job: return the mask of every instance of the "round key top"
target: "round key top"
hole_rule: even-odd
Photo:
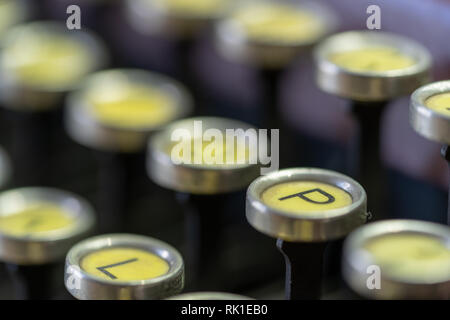
[[[247,131],[257,133],[252,126],[242,122],[223,118],[207,117],[197,117],[183,120],[173,123],[150,139],[147,165],[150,177],[158,184],[169,189],[193,194],[206,195],[226,193],[244,189],[259,173],[259,166],[256,157],[258,157],[256,146],[248,145],[244,139]],[[203,138],[208,130],[223,138],[224,142],[219,145],[212,142],[211,138]],[[229,146],[225,140],[227,130],[242,129],[240,133],[236,131],[236,136],[231,139]]]
[[[195,292],[191,293],[187,293],[175,296],[168,299],[169,300],[255,300],[253,299],[245,296],[234,294],[218,292]]]
[[[398,35],[382,32],[360,31],[350,31],[331,36],[319,45],[315,51],[315,57],[317,68],[317,83],[322,90],[338,96],[357,101],[385,101],[400,96],[409,94],[421,85],[429,81],[430,77],[431,56],[426,48],[412,40]]]
[[[165,76],[145,71],[129,69],[115,69],[96,73],[86,79],[81,89],[70,95],[67,104],[66,127],[71,137],[79,143],[98,150],[107,150],[117,152],[135,152],[144,150],[149,135],[170,122],[188,115],[191,110],[191,100],[189,95],[182,86]]]
[[[369,204],[370,210],[376,213],[375,218],[379,219],[389,215],[388,210],[385,206],[386,190],[386,172],[381,160],[380,149],[380,130],[382,117],[391,99],[408,94],[430,80],[431,56],[425,47],[405,37],[391,33],[367,31],[351,31],[334,35],[323,41],[315,50],[314,55],[316,67],[316,82],[321,89],[328,93],[351,100],[351,110],[359,126],[359,133],[355,135],[349,148],[348,162],[348,172],[364,185],[372,200]]]
[[[267,235],[278,239],[277,246],[286,258],[286,295],[288,299],[314,299],[320,297],[321,275],[324,251],[327,242],[345,237],[349,233],[367,220],[366,201],[366,194],[363,188],[354,180],[344,175],[328,170],[304,168],[279,170],[257,179],[248,187],[247,195],[246,216],[249,223],[257,230]]]
[[[74,88],[84,76],[102,66],[107,58],[103,45],[97,37],[87,31],[74,31],[68,30],[65,24],[46,21],[38,21],[17,26],[11,29],[5,37],[3,45],[3,51],[0,61],[0,69],[2,73],[2,81],[0,87],[3,106],[11,109],[29,111],[38,111],[47,110],[59,106],[63,93]]]
[[[410,220],[388,220],[369,224],[352,232],[344,243],[343,272],[345,280],[354,291],[363,297],[375,299],[450,299],[450,228],[439,224]]]
[[[56,263],[62,260],[71,246],[92,230],[95,220],[92,208],[86,201],[70,193],[56,189],[38,188],[21,188],[7,191],[0,193],[0,260],[7,263],[17,288],[17,295],[21,298],[49,298],[53,268]]]
[[[144,300],[165,298],[177,294],[184,288],[184,265],[182,257],[176,249],[161,241],[149,237],[127,234],[111,234],[98,236],[80,242],[69,251],[66,258],[65,284],[68,291],[76,298],[82,300]]]
[[[266,68],[279,68],[287,65],[302,51],[310,47],[326,35],[336,28],[336,20],[334,14],[324,6],[311,2],[294,3],[289,1],[238,1],[234,7],[218,25],[216,32],[218,49],[224,55],[230,59],[244,62]]]

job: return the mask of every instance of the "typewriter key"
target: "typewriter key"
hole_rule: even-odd
[[[66,258],[65,283],[67,290],[76,298],[82,300],[142,300],[166,298],[179,293],[184,287],[184,265],[182,257],[176,249],[161,241],[143,236],[127,234],[111,234],[93,237],[79,243],[70,250]]]
[[[418,89],[412,94],[410,108],[410,122],[415,131],[426,138],[443,144],[442,153],[443,157],[450,163],[450,150],[448,146],[450,145],[450,81],[441,81],[426,85]],[[449,194],[448,224],[450,225],[450,196]]]
[[[364,297],[374,299],[450,299],[450,228],[442,225],[426,222],[411,220],[387,220],[369,224],[359,228],[351,233],[346,240],[344,245],[343,266],[343,274],[347,283],[355,292]]]
[[[62,102],[62,98],[65,93],[75,87],[85,75],[103,65],[105,59],[105,52],[102,45],[95,36],[85,31],[70,31],[62,23],[39,21],[16,26],[8,31],[2,44],[3,50],[0,59],[0,71],[1,75],[0,88],[1,105],[7,110],[11,122],[13,143],[11,155],[16,168],[14,181],[20,185],[28,185],[32,184],[45,185],[50,184],[55,149],[56,139],[62,139],[62,135],[54,133],[58,130],[59,119],[58,108]]]
[[[259,175],[259,166],[257,161],[251,161],[256,151],[258,140],[253,141],[256,145],[247,143],[246,134],[252,131],[256,134],[256,130],[246,123],[223,118],[205,117],[197,117],[183,120],[173,123],[151,138],[149,142],[149,150],[147,163],[149,176],[154,182],[168,189],[178,192],[177,197],[184,207],[186,216],[186,231],[189,254],[189,267],[193,270],[190,274],[196,281],[199,275],[211,269],[218,247],[218,243],[221,233],[221,220],[225,215],[226,204],[230,201],[231,193],[243,190],[254,179]],[[226,135],[229,130],[235,130],[231,138]]]
[[[328,93],[351,100],[352,111],[359,124],[359,133],[352,142],[349,169],[352,175],[357,177],[365,185],[372,200],[369,206],[375,214],[375,218],[382,217],[384,198],[384,172],[380,156],[380,128],[382,116],[390,100],[410,93],[430,79],[431,57],[426,48],[413,41],[398,35],[383,32],[357,31],[350,31],[331,36],[317,47],[314,54],[316,62],[316,80],[320,88]]]
[[[90,76],[85,82],[81,89],[69,95],[67,102],[67,111],[65,121],[67,131],[72,138],[79,143],[95,150],[100,162],[99,188],[100,192],[101,218],[99,222],[102,232],[112,232],[123,229],[125,213],[130,205],[133,183],[145,170],[145,157],[144,152],[149,135],[173,120],[181,118],[189,114],[191,110],[191,98],[181,85],[161,75],[140,70],[122,69],[117,69],[99,72]]]
[[[5,263],[12,277],[17,297],[21,299],[47,299],[51,297],[53,272],[58,263],[63,260],[70,247],[89,233],[94,225],[94,214],[89,204],[82,199],[70,193],[56,189],[38,188],[22,188],[7,191],[0,193],[0,260]]]
[[[280,170],[256,179],[249,187],[247,193],[246,216],[249,223],[257,230],[271,237],[277,238],[277,246],[284,256],[286,263],[286,298],[294,300],[301,299],[319,299],[320,297],[324,250],[328,242],[344,237],[367,220],[366,205],[366,194],[364,190],[357,182],[346,176],[332,171],[306,168]]]

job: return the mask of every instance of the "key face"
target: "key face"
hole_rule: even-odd
[[[208,17],[214,17],[220,14],[226,7],[228,0],[198,0],[194,1],[188,0],[154,0],[154,2],[170,11],[171,13],[179,16],[194,17],[199,17],[203,18]]]
[[[450,92],[444,92],[446,93],[442,93],[434,95],[425,100],[425,104],[426,106],[434,111],[447,116],[450,116]]]
[[[364,247],[374,260],[375,264],[379,265],[381,269],[385,274],[397,279],[402,279],[412,281],[420,279],[422,281],[431,283],[441,279],[450,278],[450,247],[445,245],[442,241],[443,240],[433,236],[416,233],[404,233],[380,236],[368,241]]]
[[[364,224],[367,220],[367,200],[365,190],[356,181],[349,177],[333,171],[311,168],[292,168],[273,172],[257,179],[250,185],[247,192],[246,217],[249,223],[257,230],[269,236],[289,242],[323,242],[339,238],[346,235],[358,226]]]
[[[245,143],[243,143],[236,137],[231,145],[221,142],[217,145],[215,139],[211,141],[206,141],[202,139],[192,139],[175,143],[168,147],[167,154],[171,156],[172,160],[184,164],[197,164],[203,166],[213,165],[216,166],[234,166],[237,164],[249,164],[250,156],[250,147]],[[252,150],[252,152],[257,152],[257,150]],[[223,149],[219,149],[221,145]]]
[[[89,78],[88,83],[82,93],[85,100],[90,106],[90,115],[97,121],[103,124],[124,130],[131,129],[145,129],[157,127],[169,122],[177,116],[178,102],[171,96],[167,90],[163,89],[164,85],[152,79],[152,74],[141,71],[122,70],[116,69],[96,73]]]
[[[80,197],[64,190],[49,188],[30,187],[26,188],[11,189],[0,193],[0,260],[19,265],[40,265],[62,260],[70,248],[77,240],[90,232],[95,224],[95,214],[90,204]]]
[[[254,178],[260,175],[261,169],[261,156],[265,154],[263,148],[270,148],[270,138],[262,134],[255,128],[249,124],[231,119],[218,117],[193,117],[174,122],[150,138],[148,151],[147,166],[150,178],[156,183],[166,188],[187,193],[208,195],[226,193],[244,189]],[[263,143],[265,147],[260,147]]]
[[[47,233],[52,231],[68,229],[75,224],[75,220],[71,214],[62,208],[50,203],[36,203],[20,210],[10,213],[6,215],[0,216],[0,232],[19,237],[30,237]]]
[[[417,87],[430,81],[432,60],[431,55],[427,48],[421,44],[401,35],[386,32],[360,31],[348,31],[335,34],[320,43],[316,48],[314,53],[317,75],[316,80],[319,87],[324,91],[337,96],[355,101],[374,102],[385,102],[398,97],[411,94]]]
[[[246,36],[253,41],[285,45],[313,40],[320,37],[324,32],[324,25],[319,16],[299,6],[285,3],[280,4],[272,2],[261,2],[248,5],[244,5],[231,15],[230,20],[236,24],[240,25]]]
[[[64,31],[65,25],[48,24],[40,22],[36,22],[19,26],[12,30],[10,34],[11,40],[5,48],[5,56],[2,62],[7,70],[15,75],[24,84],[34,87],[58,89],[70,87],[76,83],[91,70],[92,64],[92,52],[88,45],[83,44],[80,40]]]
[[[145,148],[148,136],[155,131],[175,120],[187,116],[192,110],[192,104],[190,95],[184,87],[171,79],[157,73],[142,70],[130,69],[110,69],[91,74],[78,89],[70,94],[67,100],[68,111],[65,115],[66,129],[72,139],[83,145],[98,150],[107,150],[120,153],[133,152],[142,152]]]
[[[276,209],[283,210],[289,212],[296,213],[322,211],[345,207],[352,204],[352,198],[350,194],[339,188],[325,183],[309,181],[298,181],[294,182],[280,183],[265,190],[262,195],[262,201],[266,204]]]
[[[380,47],[365,48],[334,53],[329,56],[329,60],[339,66],[352,71],[359,72],[363,72],[367,71],[372,72],[382,72],[403,69],[413,66],[416,62],[413,58],[401,52],[395,48],[379,46]]]
[[[92,252],[86,255],[81,261],[81,268],[88,273],[104,279],[123,281],[134,281],[151,279],[158,277],[167,273],[169,269],[169,264],[162,258],[151,252],[135,248],[128,247],[126,248],[110,248]]]

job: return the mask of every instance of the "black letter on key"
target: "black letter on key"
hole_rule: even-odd
[[[315,204],[329,204],[334,202],[335,200],[334,196],[324,191],[319,188],[315,188],[315,189],[308,190],[281,198],[279,200],[281,201],[297,197],[299,197],[304,200]],[[327,201],[323,202],[316,201],[305,196],[306,195],[314,192],[318,192],[323,195],[329,199]]]
[[[110,268],[134,262],[139,260],[137,258],[133,258],[128,260],[112,264],[100,267],[97,267],[97,269],[112,279],[117,279],[117,277],[105,269]]]

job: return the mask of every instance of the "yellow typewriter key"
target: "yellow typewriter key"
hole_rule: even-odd
[[[249,223],[257,230],[271,237],[277,238],[277,246],[284,256],[286,263],[286,298],[294,300],[301,299],[320,299],[322,277],[323,259],[324,251],[327,243],[344,237],[367,220],[368,215],[366,209],[366,194],[363,188],[354,180],[344,175],[332,171],[308,168],[295,168],[277,171],[256,179],[249,187],[247,192],[246,216]]]
[[[234,294],[219,292],[193,292],[191,293],[187,293],[175,296],[168,299],[169,300],[223,300],[255,300],[253,299],[245,296]]]
[[[422,136],[430,140],[438,142],[442,144],[442,156],[446,159],[450,166],[450,86],[450,80],[432,83],[424,86],[416,90],[411,96],[410,111],[410,122],[415,131]],[[448,223],[450,226],[450,186],[449,189],[449,198]]]
[[[64,95],[78,85],[83,77],[102,66],[106,59],[105,50],[100,40],[88,31],[76,31],[68,30],[65,24],[56,22],[39,21],[18,25],[9,29],[2,41],[2,54],[0,58],[0,102],[11,125],[13,146],[14,151],[11,155],[16,166],[14,181],[19,185],[47,185],[52,184],[55,163],[56,143],[63,139],[58,131],[60,120],[60,108]]]
[[[9,158],[4,150],[0,147],[0,191],[8,182],[9,178],[11,174],[11,166]]]
[[[16,26],[9,31],[4,40],[2,56],[0,60],[0,68],[3,74],[1,88],[3,105],[12,109],[26,111],[38,111],[47,110],[59,106],[63,93],[73,89],[84,76],[102,66],[106,58],[103,46],[95,36],[86,31],[75,32],[68,30],[64,24],[55,22],[39,21]]]
[[[181,85],[165,76],[141,70],[127,69],[114,69],[96,73],[87,78],[83,86],[78,90],[69,95],[67,102],[67,111],[65,121],[67,131],[72,138],[79,143],[95,150],[99,158],[100,174],[99,178],[101,215],[100,224],[101,232],[111,232],[122,229],[124,224],[124,214],[132,201],[127,195],[133,194],[131,190],[133,184],[145,171],[145,149],[148,137],[165,125],[190,113],[192,104],[190,96]]]
[[[0,193],[0,260],[6,263],[13,280],[17,297],[23,299],[47,299],[52,295],[51,286],[54,270],[63,259],[72,245],[81,239],[92,230],[95,221],[93,211],[89,204],[79,197],[67,192],[55,189],[39,188],[24,188],[11,190]]]
[[[351,100],[351,110],[359,126],[359,132],[351,142],[348,169],[352,176],[357,177],[365,187],[372,200],[369,206],[376,214],[375,218],[381,218],[382,212],[387,211],[383,207],[386,186],[384,182],[385,175],[380,156],[380,129],[382,116],[389,102],[398,97],[410,94],[430,79],[431,56],[425,47],[405,37],[385,32],[359,31],[351,31],[334,35],[323,41],[315,50],[314,55],[316,67],[316,82],[323,91],[347,99]]]
[[[205,117],[199,117],[181,120],[168,126],[162,131],[151,137],[148,150],[147,165],[149,177],[158,185],[177,192],[176,196],[183,206],[186,217],[186,241],[189,253],[188,261],[189,275],[189,282],[196,283],[203,289],[201,282],[209,275],[214,274],[211,281],[204,281],[210,288],[212,281],[219,281],[215,268],[222,268],[222,265],[212,266],[217,263],[216,255],[218,251],[221,232],[221,219],[226,216],[226,206],[231,200],[234,193],[244,190],[260,173],[259,161],[251,161],[258,152],[256,146],[246,143],[246,137],[252,130],[256,133],[255,129],[245,123],[225,118]],[[226,131],[233,130],[233,137],[227,137]],[[214,133],[214,137],[207,134]]]
[[[66,256],[65,284],[68,291],[76,298],[82,300],[137,300],[160,299],[175,295],[183,289],[184,283],[184,264],[181,256],[176,249],[161,241],[149,237],[127,234],[108,234],[94,237],[83,241],[74,246]]]
[[[446,300],[450,298],[450,228],[439,224],[412,220],[387,220],[366,225],[352,232],[344,243],[343,272],[345,280],[356,293],[364,297],[374,299],[442,299]]]

